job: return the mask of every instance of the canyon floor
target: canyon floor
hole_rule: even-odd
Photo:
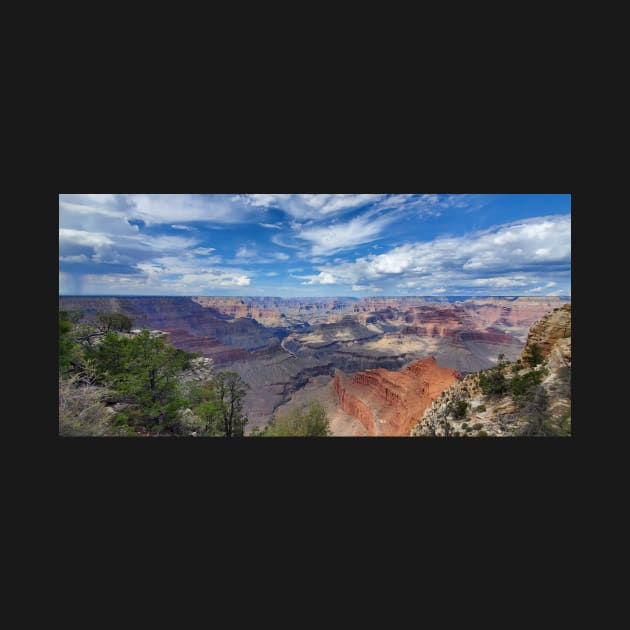
[[[425,298],[421,297],[285,299],[274,298],[190,297],[64,297],[59,297],[59,307],[69,311],[80,311],[88,316],[106,312],[121,312],[132,318],[136,327],[168,332],[175,346],[200,353],[214,362],[215,369],[236,371],[250,386],[245,406],[250,428],[264,426],[278,413],[319,400],[328,411],[333,436],[354,436],[383,435],[343,409],[340,400],[340,382],[374,382],[371,394],[364,396],[367,405],[376,408],[382,403],[392,408],[391,415],[404,415],[394,392],[400,385],[388,372],[396,373],[432,356],[439,368],[449,369],[459,377],[495,365],[499,353],[513,361],[520,356],[532,324],[567,301],[556,297],[534,298]],[[423,385],[427,401],[436,394],[429,381]],[[368,378],[354,376],[370,370]]]

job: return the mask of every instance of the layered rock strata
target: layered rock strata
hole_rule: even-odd
[[[425,410],[442,391],[457,381],[459,374],[454,370],[440,366],[434,357],[428,357],[412,364],[402,370],[395,372],[380,368],[357,373],[351,377],[338,370],[334,374],[333,388],[337,395],[341,409],[346,413],[358,419],[366,428],[371,436],[408,436],[412,426],[421,417]]]

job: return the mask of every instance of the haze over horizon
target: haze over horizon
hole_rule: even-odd
[[[59,291],[61,295],[294,297],[445,296],[571,296],[571,194],[546,195],[436,194],[255,194],[214,195],[59,194]]]

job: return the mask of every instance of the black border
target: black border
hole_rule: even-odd
[[[497,136],[488,136],[486,127],[454,138],[454,134],[427,134],[426,130],[393,128],[380,135],[352,124],[334,134],[318,134],[304,125],[305,137],[290,128],[283,134],[262,124],[239,134],[233,125],[219,143],[215,128],[170,130],[170,136],[145,126],[108,136],[109,129],[98,129],[92,138],[79,133],[66,137],[62,154],[54,162],[51,192],[42,201],[45,226],[40,229],[42,260],[50,260],[51,278],[58,253],[55,219],[59,192],[150,192],[154,193],[313,192],[524,192],[565,193],[574,191],[572,144],[559,134],[529,133],[523,128],[513,136],[496,129]],[[211,491],[220,492],[225,478],[249,495],[260,492],[296,497],[291,489],[297,485],[300,495],[323,494],[386,499],[393,493],[421,501],[423,491],[433,495],[440,487],[462,500],[470,493],[499,490],[508,495],[532,487],[560,488],[571,475],[580,443],[587,435],[579,408],[574,421],[574,437],[567,439],[506,439],[448,440],[406,439],[246,440],[58,438],[56,422],[56,364],[51,360],[50,387],[35,402],[44,406],[36,415],[61,469],[60,486],[99,492],[114,488],[144,487],[157,494],[180,493],[193,497]],[[50,282],[50,339],[43,340],[46,356],[56,357],[56,319],[58,278]],[[584,196],[573,193],[573,241],[579,224],[575,216],[589,207]]]

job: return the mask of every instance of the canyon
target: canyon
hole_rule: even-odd
[[[59,309],[82,313],[89,319],[98,313],[121,312],[134,319],[134,327],[165,331],[177,348],[197,352],[213,362],[216,369],[235,371],[251,386],[244,405],[249,421],[248,429],[265,426],[275,414],[318,398],[330,412],[333,435],[356,436],[409,435],[412,425],[439,394],[461,376],[494,366],[500,353],[515,361],[521,354],[532,324],[568,301],[558,297],[431,298],[427,297],[332,298],[218,297],[165,297],[59,296]]]

